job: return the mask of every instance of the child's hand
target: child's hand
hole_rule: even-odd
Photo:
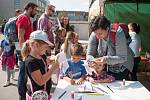
[[[48,56],[46,60],[47,64],[49,65],[55,63],[56,59],[56,56]]]
[[[70,81],[71,85],[74,85],[75,84],[75,80],[71,79]]]
[[[81,78],[79,79],[74,82],[78,85],[79,85],[83,83],[84,79]]]

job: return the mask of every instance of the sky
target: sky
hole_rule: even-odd
[[[49,0],[51,4],[55,5],[56,9],[56,10],[60,10],[75,11],[87,11],[88,13],[89,4],[89,0]]]

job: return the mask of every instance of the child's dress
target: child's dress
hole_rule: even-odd
[[[107,79],[112,81],[116,80],[115,79],[113,76],[109,75],[104,71],[99,75],[97,76],[95,72],[93,70],[92,75],[86,75],[90,77],[91,77],[95,80],[103,80]]]

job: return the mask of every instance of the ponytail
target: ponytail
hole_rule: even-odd
[[[21,54],[23,58],[23,60],[25,60],[29,54],[31,50],[30,45],[29,47],[29,42],[31,41],[27,40],[25,41],[27,42],[23,43],[22,51],[21,49]]]
[[[74,43],[75,33],[71,31],[70,31],[66,33],[68,34],[67,35],[64,42],[64,48],[63,49],[65,54],[67,54],[68,46],[68,41],[73,40]]]

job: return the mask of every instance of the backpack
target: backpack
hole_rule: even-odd
[[[16,23],[17,17],[14,17],[14,18],[8,21],[5,26],[4,31],[4,35],[6,40],[11,43],[14,42],[18,42],[18,38],[17,34]]]
[[[14,42],[18,42],[19,40],[18,39],[18,35],[17,31],[16,22],[19,16],[21,16],[25,14],[22,14],[17,17],[12,18],[6,23],[4,31],[4,35],[6,40],[10,43]],[[29,26],[30,28],[30,22],[28,19],[28,26],[26,30],[28,29]],[[27,15],[25,15],[25,16],[26,16]]]
[[[113,23],[111,26],[111,32],[110,33],[113,44],[115,44],[116,38],[115,39],[116,31],[117,31],[119,26],[123,29],[124,33],[125,36],[127,41],[127,45],[129,45],[131,42],[132,41],[130,35],[129,36],[129,31],[128,26],[124,23]]]

